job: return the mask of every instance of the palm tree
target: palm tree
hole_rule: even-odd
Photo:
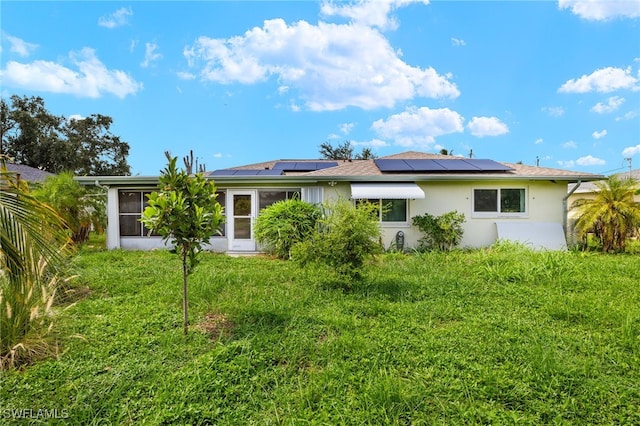
[[[595,199],[580,199],[573,202],[572,209],[578,210],[579,216],[575,224],[579,236],[583,238],[589,233],[593,233],[601,242],[603,252],[615,251],[624,252],[627,238],[637,232],[640,225],[640,203],[634,201],[634,196],[638,189],[638,181],[634,179],[622,179],[616,176],[611,176],[605,180],[594,184],[597,188]]]
[[[44,338],[50,324],[46,316],[53,302],[57,281],[56,272],[62,270],[69,239],[69,235],[63,221],[51,207],[40,202],[30,195],[27,184],[7,170],[4,159],[0,156],[0,368],[17,366],[50,352],[50,347]]]

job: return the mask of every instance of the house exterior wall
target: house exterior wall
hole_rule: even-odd
[[[424,199],[409,200],[408,222],[402,225],[381,223],[382,236],[384,247],[391,247],[398,231],[403,231],[405,240],[405,248],[416,248],[422,235],[418,228],[411,225],[411,217],[427,213],[437,216],[454,210],[465,215],[465,221],[463,225],[463,237],[459,246],[474,248],[489,246],[497,241],[496,221],[503,221],[528,223],[533,222],[548,222],[563,223],[562,201],[566,194],[566,182],[533,181],[455,181],[437,182],[417,182],[426,195]],[[515,214],[473,214],[473,189],[498,189],[500,188],[524,188],[526,192],[526,212]],[[350,183],[339,183],[334,187],[325,189],[325,201],[331,201],[341,198],[350,199]]]

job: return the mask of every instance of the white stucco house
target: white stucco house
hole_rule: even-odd
[[[424,214],[440,215],[455,210],[465,215],[464,232],[460,247],[481,247],[490,245],[500,239],[514,239],[536,247],[554,249],[566,248],[565,232],[567,217],[567,185],[603,179],[602,175],[485,160],[409,151],[372,160],[276,160],[208,172],[207,176],[214,180],[219,192],[218,200],[225,208],[226,221],[221,235],[211,238],[210,249],[223,252],[252,252],[261,250],[253,236],[253,222],[262,209],[276,201],[298,196],[305,201],[317,203],[343,198],[354,200],[365,199],[385,205],[388,209],[379,217],[385,246],[390,246],[399,230],[405,236],[405,248],[415,247],[422,236],[418,229],[411,225],[413,216]],[[149,236],[139,220],[145,205],[145,195],[157,188],[158,176],[105,176],[76,178],[84,185],[97,185],[107,189],[108,207],[107,248],[112,249],[149,249],[165,247],[159,236]]]

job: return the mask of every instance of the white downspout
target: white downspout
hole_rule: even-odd
[[[578,181],[574,187],[568,193],[562,200],[563,202],[563,228],[565,236],[565,240],[569,241],[568,240],[568,199],[580,186],[582,182],[583,181],[579,180]]]

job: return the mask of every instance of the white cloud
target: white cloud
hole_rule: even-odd
[[[639,114],[635,111],[630,111],[628,112],[622,116],[618,117],[616,117],[615,121],[621,121],[630,120],[636,117]]]
[[[223,156],[224,155],[220,152],[216,153],[214,153],[213,156],[215,158],[222,158]]]
[[[631,66],[626,69],[611,67],[595,70],[591,75],[584,75],[577,79],[571,79],[564,83],[558,90],[558,92],[567,93],[583,93],[594,92],[607,93],[622,89],[628,89],[637,90],[638,79],[631,74]]]
[[[398,103],[418,97],[441,98],[457,98],[460,92],[449,76],[439,74],[432,67],[422,68],[412,66],[402,61],[387,39],[376,29],[355,24],[341,25],[321,22],[315,26],[301,20],[289,26],[282,19],[266,20],[262,28],[256,27],[239,36],[226,39],[198,38],[193,45],[183,50],[190,66],[197,68],[202,79],[224,84],[238,83],[251,84],[275,77],[279,84],[288,86],[297,92],[307,109],[316,111],[339,110],[351,106],[366,109],[394,106]]]
[[[377,139],[374,138],[373,140],[360,142],[351,141],[351,145],[356,146],[361,146],[375,148],[380,148],[389,146],[389,144],[383,140]]]
[[[194,80],[196,77],[197,76],[193,74],[188,72],[177,72],[176,74],[179,79],[184,80]]]
[[[86,117],[83,116],[78,114],[73,114],[68,117],[68,121],[72,121],[73,120],[77,121],[84,120]]]
[[[467,126],[473,135],[478,137],[493,136],[497,136],[505,134],[509,132],[508,126],[495,117],[473,117],[470,121]]]
[[[462,39],[455,38],[451,38],[451,42],[453,46],[458,47],[465,46],[466,44],[466,42]]]
[[[635,155],[640,154],[640,144],[638,145],[625,148],[622,152],[622,155],[626,157],[630,157]]]
[[[583,19],[595,21],[604,21],[616,18],[635,18],[640,17],[640,0],[558,0],[559,9],[570,9],[572,13],[579,16]]]
[[[582,157],[577,159],[575,163],[580,166],[589,166],[604,165],[607,163],[604,160],[590,155],[586,155],[588,156]]]
[[[539,138],[535,140],[534,143],[534,144],[539,145],[537,144],[542,144],[544,142],[543,138]]]
[[[575,141],[571,140],[562,144],[562,147],[566,149],[573,149],[577,148],[577,144]]]
[[[601,131],[594,131],[592,134],[593,138],[598,139],[600,139],[607,135],[608,131],[605,129]]]
[[[71,52],[69,56],[72,63],[77,67],[77,71],[54,62],[38,60],[28,64],[19,63],[14,61],[8,62],[5,69],[0,71],[0,76],[5,86],[50,92],[71,94],[81,97],[97,98],[107,93],[123,98],[142,89],[142,84],[137,82],[133,78],[123,71],[117,70],[110,70],[97,58],[93,49],[85,48],[78,52]]]
[[[625,102],[624,98],[617,96],[612,96],[614,97],[609,97],[606,104],[599,102],[591,108],[591,111],[601,114],[614,112]]]
[[[464,128],[463,126],[464,118],[458,113],[447,108],[437,109],[432,109],[425,107],[419,108],[410,108],[401,113],[392,115],[385,120],[379,119],[372,124],[372,128],[377,134],[383,138],[393,140],[395,144],[402,146],[420,146],[425,148],[434,144],[436,137],[448,134],[463,132]]]
[[[556,163],[560,166],[564,168],[571,168],[575,167],[575,161],[571,160],[566,161],[560,160]]]
[[[339,127],[341,132],[346,135],[350,133],[353,129],[355,127],[355,123],[342,123],[344,124],[340,124]]]
[[[155,52],[160,47],[154,43],[145,43],[145,57],[141,65],[144,69],[149,66],[154,62],[162,58],[162,54]]]
[[[128,20],[133,14],[131,8],[122,7],[110,15],[106,15],[99,18],[98,23],[100,26],[111,29],[122,26],[128,24]]]
[[[17,54],[22,57],[28,57],[32,52],[38,48],[37,44],[30,43],[25,41],[21,39],[7,34],[3,32],[1,36],[9,42],[10,46],[9,51]]]
[[[347,18],[353,23],[366,26],[380,28],[381,30],[396,29],[398,25],[397,19],[389,15],[392,11],[411,3],[418,3],[429,4],[429,0],[405,0],[365,1],[360,0],[354,3],[347,3],[328,1],[324,1],[321,7],[321,13],[327,17],[336,16]]]
[[[544,107],[543,106],[542,111],[548,113],[550,116],[557,117],[563,116],[565,112],[564,108],[559,106],[555,106],[553,107]]]

